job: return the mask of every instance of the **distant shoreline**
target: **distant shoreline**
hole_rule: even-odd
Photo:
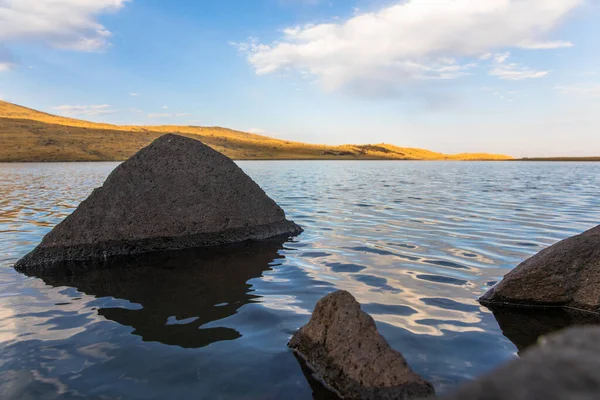
[[[600,162],[600,157],[537,157],[533,158],[524,158],[512,160],[509,161],[524,161],[529,162],[533,161],[558,162]]]
[[[363,161],[367,162],[382,161],[407,162],[413,161],[420,162],[451,162],[455,163],[474,162],[567,162],[600,162],[600,157],[558,157],[556,158],[533,158],[511,159],[501,160],[503,159],[475,159],[471,160],[439,159],[432,160],[422,159],[386,159],[378,158],[370,159],[358,158],[354,159],[350,158],[266,158],[232,159],[235,161]],[[50,163],[114,163],[127,161],[126,159],[112,160],[86,160],[81,160],[0,160],[0,164],[17,164],[21,163],[25,164]]]

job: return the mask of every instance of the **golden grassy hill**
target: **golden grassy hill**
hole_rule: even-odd
[[[164,133],[176,133],[196,139],[234,159],[242,160],[255,159],[353,159],[374,160],[378,159],[399,160],[493,160],[512,159],[508,156],[488,154],[468,154],[448,155],[415,148],[404,148],[386,144],[326,146],[287,141],[218,127],[176,126],[120,126],[61,117],[0,101],[0,161],[114,161],[126,159]]]

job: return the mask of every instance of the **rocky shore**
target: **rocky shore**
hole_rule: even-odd
[[[502,281],[480,298],[480,302],[492,310],[506,336],[512,340],[520,351],[520,358],[500,367],[488,374],[464,385],[455,392],[440,398],[450,400],[463,400],[600,399],[600,247],[600,226],[579,235],[557,243],[524,262],[504,277]],[[378,332],[371,317],[362,311],[357,301],[348,292],[338,291],[325,297],[319,301],[308,324],[295,334],[289,344],[328,387],[332,388],[341,399],[433,399],[433,386],[414,372],[399,353],[392,349]]]

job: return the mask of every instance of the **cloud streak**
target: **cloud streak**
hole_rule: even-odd
[[[573,46],[569,41],[546,41],[548,34],[556,28],[572,10],[582,4],[584,0],[456,0],[450,1],[424,0],[411,0],[382,9],[377,12],[359,14],[343,22],[301,26],[284,29],[282,38],[267,45],[254,39],[237,44],[239,50],[247,54],[248,61],[259,75],[293,71],[316,78],[328,92],[345,88],[366,95],[386,94],[391,90],[399,90],[411,83],[434,79],[452,79],[468,74],[487,53],[497,53],[510,48],[533,49],[548,49]],[[492,75],[504,79],[524,79],[544,76],[548,71],[533,71],[515,64],[494,68]]]
[[[0,72],[4,72],[9,71],[14,68],[15,64],[11,62],[6,61],[2,62],[0,60]]]
[[[517,63],[506,63],[510,56],[510,52],[506,52],[504,53],[496,54],[492,56],[492,61],[495,66],[489,71],[489,75],[498,77],[498,78],[506,80],[513,80],[518,81],[518,80],[542,78],[550,73],[550,71],[537,71]]]
[[[63,105],[52,108],[59,113],[66,116],[95,116],[112,114],[118,112],[118,110],[112,109],[110,105],[106,104],[99,105]]]
[[[157,118],[176,118],[190,116],[193,114],[187,113],[149,113],[147,116],[152,119]]]
[[[584,97],[590,98],[600,99],[600,83],[590,83],[588,84],[575,84],[555,87],[555,90],[564,95]]]
[[[567,48],[575,46],[572,42],[566,41],[550,41],[552,42],[527,43],[523,43],[520,47],[524,49],[537,50],[545,50],[550,49]]]

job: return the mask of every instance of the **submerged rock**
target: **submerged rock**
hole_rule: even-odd
[[[467,384],[454,393],[441,398],[445,400],[562,400],[566,399],[589,400],[600,398],[600,327],[577,327],[542,338],[539,345],[523,352],[521,359],[510,362],[481,378]]]
[[[520,352],[536,344],[539,337],[554,333],[566,328],[581,325],[600,325],[600,315],[594,313],[562,308],[549,308],[543,309],[532,307],[498,307],[491,304],[489,307],[493,314],[504,336],[508,338],[517,348]]]
[[[44,237],[40,245],[16,264],[17,269],[25,271],[64,261],[83,261],[121,255],[212,246],[273,237],[299,234],[302,230],[298,225],[286,219],[284,211],[249,177],[229,158],[196,140],[171,134],[161,137],[116,168],[101,187],[97,189],[69,216]]]
[[[366,313],[361,310],[360,305],[351,294],[345,291],[339,291],[328,295],[318,302],[309,323],[298,331],[288,345],[297,352],[325,383],[343,398],[350,399],[408,399],[425,397],[434,393],[433,386],[413,371],[400,353],[391,348],[384,338],[378,333],[374,320]]]
[[[524,262],[506,275],[502,281],[480,298],[480,302],[484,305],[543,306],[557,306],[595,312],[600,312],[600,225],[582,234],[564,240],[542,251]]]

